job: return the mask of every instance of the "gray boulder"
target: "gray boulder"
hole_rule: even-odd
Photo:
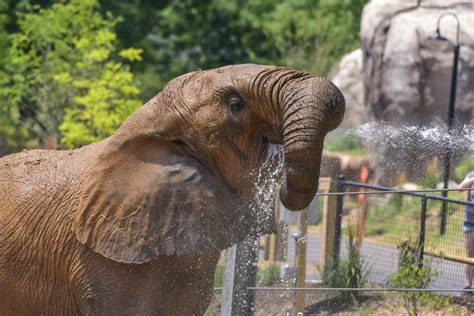
[[[364,104],[362,64],[363,63],[362,50],[359,48],[347,54],[343,57],[330,76],[335,85],[339,87],[345,96],[346,102],[346,109],[344,123],[347,126],[356,126],[374,120],[372,109]]]
[[[379,120],[396,121],[419,124],[445,121],[447,116],[453,58],[453,50],[451,42],[455,42],[456,20],[448,15],[441,20],[441,32],[450,42],[436,41],[430,38],[435,33],[438,17],[444,13],[451,12],[456,14],[460,21],[460,35],[459,40],[461,44],[456,109],[456,117],[458,124],[466,123],[474,118],[474,9],[472,1],[441,1],[373,0],[364,7],[360,31],[363,59],[364,102],[372,111],[375,118]]]
[[[372,0],[364,7],[360,31],[362,55],[360,60],[356,51],[344,57],[332,78],[341,88],[347,99],[347,118],[349,126],[358,126],[369,121],[375,121],[379,123],[365,125],[366,144],[371,154],[371,161],[375,170],[375,180],[390,185],[396,183],[399,176],[405,177],[409,180],[418,180],[425,175],[426,166],[432,159],[442,163],[446,146],[451,147],[454,161],[469,151],[468,138],[472,134],[474,114],[474,8],[472,1],[438,0]],[[450,41],[435,41],[433,37],[436,31],[438,17],[449,12],[456,14],[460,21],[460,30],[459,41],[461,46],[457,81],[455,123],[455,129],[459,132],[454,139],[458,143],[454,143],[445,136],[450,89],[453,60],[453,44],[456,40],[456,19],[451,16],[446,16],[441,20],[440,31]],[[433,137],[425,136],[432,131]]]

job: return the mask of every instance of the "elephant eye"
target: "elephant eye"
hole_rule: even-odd
[[[244,101],[241,96],[235,95],[231,95],[228,100],[228,102],[230,106],[232,112],[235,113],[239,112],[242,109],[244,105]]]

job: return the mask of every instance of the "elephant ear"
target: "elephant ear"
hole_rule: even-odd
[[[177,141],[173,133],[177,128],[174,119],[152,102],[144,106],[127,120],[112,137],[105,141],[101,151],[92,159],[74,218],[73,228],[79,242],[108,258],[119,262],[130,263],[142,263],[147,262],[161,255],[181,255],[199,252],[208,252],[224,249],[251,235],[259,235],[274,231],[274,217],[256,212],[236,195],[218,175],[212,173],[194,156],[183,142]],[[263,220],[267,224],[254,226]]]
[[[171,120],[161,116],[161,131],[152,126],[153,118],[159,116],[156,104],[151,103],[144,106],[127,120],[115,134],[105,141],[100,152],[92,159],[74,218],[73,228],[78,241],[95,251],[115,261],[129,263],[144,263],[162,254],[193,252],[193,241],[189,242],[191,229],[187,229],[207,209],[215,209],[215,197],[211,189],[213,185],[205,178],[207,171],[188,152],[184,145],[163,136],[166,131],[169,136]]]

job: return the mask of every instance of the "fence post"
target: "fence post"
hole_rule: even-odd
[[[357,232],[356,230],[357,235],[356,244],[358,249],[360,249],[365,235],[365,228],[367,213],[367,206],[366,201],[367,197],[364,193],[365,189],[359,187],[359,192],[362,192],[358,196],[359,207],[359,211],[357,215]],[[366,184],[368,180],[369,172],[368,168],[364,166],[361,168],[360,177],[360,183]]]
[[[258,239],[247,239],[226,250],[223,287],[222,296],[222,305],[220,315],[224,316],[233,315],[254,315],[255,303],[255,290],[247,290],[247,287],[255,287],[258,267]]]
[[[426,195],[422,195],[421,206],[421,212],[420,227],[419,242],[418,246],[419,254],[419,267],[421,268],[423,264],[424,251],[425,237],[425,233],[427,205],[427,199]]]
[[[336,211],[337,197],[333,195],[329,196],[325,196],[323,199],[322,231],[322,239],[320,261],[320,272],[322,273],[326,271],[326,267],[330,259],[332,259],[334,255],[334,242],[335,238],[334,234],[336,219]],[[320,178],[319,187],[319,192],[332,192],[336,191],[335,185],[335,181],[332,181],[331,178]]]
[[[296,261],[295,265],[297,270],[296,271],[296,287],[306,287],[306,263],[307,241],[307,225],[309,208],[306,208],[299,213],[298,222],[298,237],[296,245]],[[305,291],[295,291],[295,314],[302,313],[304,312],[304,303]]]
[[[444,199],[442,202],[441,214],[440,227],[439,235],[444,235],[446,230],[446,226],[447,210],[447,203]],[[444,195],[447,193],[445,190],[443,193],[444,198],[445,196]]]
[[[341,226],[343,210],[343,201],[344,197],[342,194],[337,196],[336,211],[335,235],[334,244],[334,255],[333,253],[334,262],[336,262],[339,256],[340,251],[341,239]],[[341,174],[338,178],[337,187],[337,192],[341,194],[344,190],[344,184],[345,176]]]
[[[274,206],[274,215],[276,220],[277,232],[272,234],[270,234],[269,240],[269,244],[268,249],[269,247],[268,255],[268,259],[272,264],[276,259],[278,243],[277,245],[277,239],[278,227],[280,224],[280,201],[279,192],[280,188],[278,185],[275,190],[276,191],[275,195]]]

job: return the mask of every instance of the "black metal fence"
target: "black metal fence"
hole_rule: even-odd
[[[305,313],[314,314],[357,310],[341,302],[338,292],[354,290],[329,284],[324,279],[324,269],[320,264],[326,257],[323,253],[323,244],[333,244],[334,257],[342,259],[347,256],[349,235],[351,231],[357,240],[361,259],[367,271],[367,281],[359,290],[367,307],[376,314],[399,314],[405,312],[400,303],[402,291],[428,291],[449,296],[452,301],[440,308],[442,313],[449,312],[454,298],[462,301],[456,307],[461,314],[474,311],[474,307],[464,303],[467,296],[463,296],[466,264],[474,264],[474,258],[467,258],[463,227],[464,214],[466,205],[474,205],[465,201],[465,192],[450,192],[450,198],[441,197],[441,192],[423,192],[403,191],[392,188],[349,181],[340,176],[335,186],[331,185],[329,191],[319,192],[309,211],[315,211],[314,219],[307,220],[309,230],[304,235],[299,231],[299,218],[288,217],[299,213],[283,213],[280,224],[285,227],[286,234],[281,234],[274,238],[283,244],[282,252],[271,260],[263,247],[259,255],[258,275],[254,274],[256,267],[255,262],[246,257],[240,260],[250,263],[248,271],[253,272],[232,274],[246,281],[250,273],[257,285],[239,289],[253,299],[239,300],[250,314],[263,315],[278,315],[295,312],[297,306],[296,293],[306,292],[303,302]],[[400,254],[400,245],[409,240],[419,249],[419,262],[430,266],[438,272],[427,288],[408,286],[396,288],[390,279],[399,268]],[[285,273],[296,269],[296,260],[299,251],[297,245],[299,238],[306,244],[306,286],[297,289],[294,273]],[[226,307],[230,301],[234,305],[234,300],[224,293],[226,285],[218,284],[213,301],[208,311],[208,315],[226,315]],[[333,233],[325,235],[323,227],[323,218],[327,218],[334,214],[336,219]],[[269,285],[264,282],[266,273],[273,269],[276,264],[280,270],[280,278]],[[326,204],[327,209],[323,212],[323,200],[327,196],[331,196],[331,202]],[[446,211],[446,219],[442,220],[443,207]],[[430,307],[424,312],[439,311]],[[444,231],[440,230],[444,221]],[[268,238],[264,245],[268,247]]]
[[[446,198],[436,193],[427,194],[414,192],[398,191],[392,188],[349,181],[340,176],[337,187],[339,192],[352,191],[361,191],[361,195],[339,195],[337,199],[336,229],[334,245],[335,257],[343,255],[347,248],[347,236],[351,229],[360,240],[360,251],[362,259],[369,270],[369,281],[378,284],[389,285],[389,277],[398,269],[399,255],[399,247],[405,242],[410,241],[418,245],[421,264],[427,259],[433,268],[437,270],[438,275],[430,284],[431,288],[460,289],[464,288],[466,264],[474,264],[474,258],[467,257],[463,226],[465,206],[474,204],[463,200],[464,194],[456,192],[452,193],[457,198]],[[378,191],[382,194],[363,194],[363,191]],[[443,209],[446,209],[446,218],[442,217]]]

